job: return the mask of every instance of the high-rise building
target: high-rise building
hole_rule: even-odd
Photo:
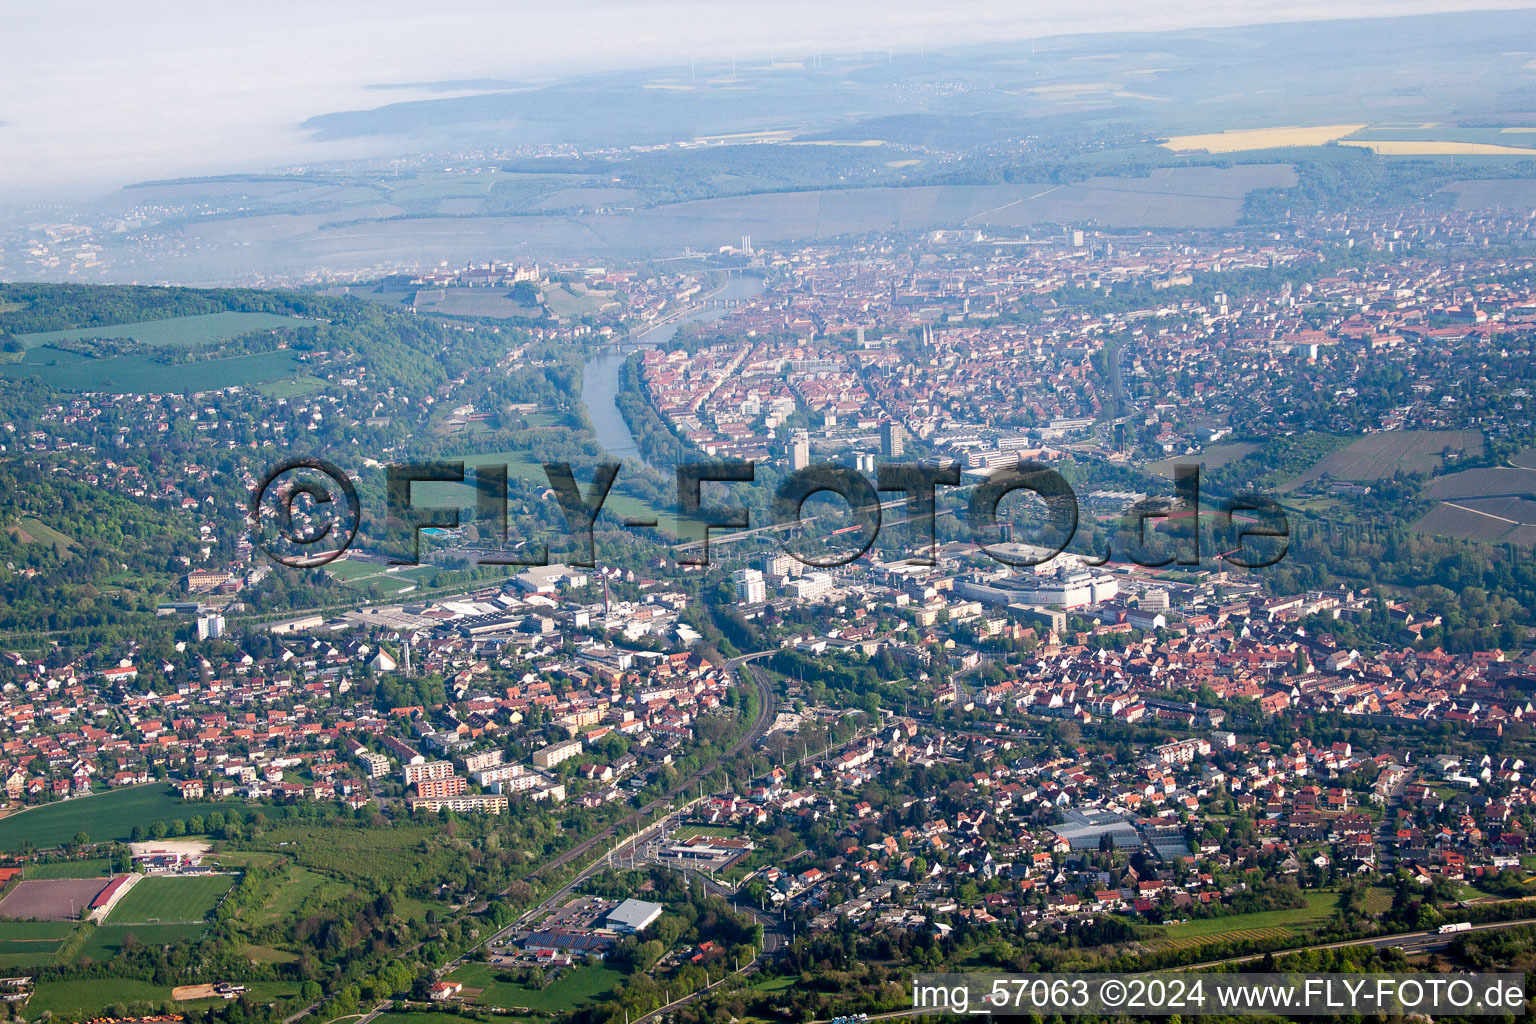
[[[791,472],[797,472],[810,465],[810,451],[808,435],[804,432],[796,432],[790,443],[790,452]]]
[[[736,571],[733,576],[738,602],[744,604],[762,604],[766,599],[766,588],[762,571],[754,569],[742,569]]]
[[[904,453],[906,432],[902,425],[894,421],[886,421],[881,428],[881,438],[882,454],[886,459],[900,458]]]
[[[198,616],[196,623],[197,638],[201,640],[222,638],[224,634],[225,620],[223,616],[218,614]]]
[[[421,779],[416,783],[417,795],[422,798],[431,799],[439,799],[451,797],[464,793],[467,787],[467,780],[461,776],[451,775],[444,778],[427,778]]]
[[[770,552],[763,556],[760,563],[760,571],[764,577],[776,577],[785,578],[797,575],[801,565],[796,559],[782,552]]]
[[[454,765],[448,761],[436,761],[416,764],[407,764],[403,766],[402,774],[404,783],[408,786],[418,783],[424,780],[439,780],[451,777],[454,773]]]

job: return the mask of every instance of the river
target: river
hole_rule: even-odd
[[[684,323],[705,322],[723,318],[732,308],[710,306],[694,311],[669,322],[632,335],[617,348],[604,348],[584,364],[581,399],[595,431],[597,441],[605,451],[620,458],[643,459],[636,440],[616,403],[622,367],[630,354],[638,348],[653,348],[670,340]],[[738,275],[730,277],[723,290],[710,295],[710,299],[735,299],[745,301],[761,293],[766,285],[759,276]]]

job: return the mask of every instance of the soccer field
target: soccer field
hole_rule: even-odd
[[[226,875],[207,876],[152,876],[141,879],[121,899],[108,918],[109,925],[196,922],[203,921],[233,883],[233,877]]]

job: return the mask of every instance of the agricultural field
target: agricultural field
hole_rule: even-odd
[[[542,212],[560,211],[601,206],[630,205],[644,201],[644,193],[633,189],[606,187],[574,187],[558,189],[546,195],[534,204],[534,208]]]
[[[1527,450],[1513,457],[1509,466],[1472,469],[1436,478],[1424,488],[1421,496],[1441,502],[1413,524],[1419,532],[1489,543],[1536,544],[1536,450]]]
[[[1265,928],[1250,928],[1197,935],[1188,935],[1178,938],[1160,940],[1156,939],[1150,940],[1148,944],[1160,950],[1180,950],[1195,949],[1208,944],[1214,939],[1235,942],[1262,941],[1293,938],[1298,934],[1294,929],[1284,926],[1274,926]]]
[[[566,968],[558,978],[541,989],[531,988],[509,980],[506,975],[484,964],[466,964],[448,977],[465,985],[466,1003],[503,1008],[520,1008],[543,1012],[565,1012],[590,1002],[598,1001],[619,985],[625,977],[623,972],[605,965]],[[468,996],[471,988],[480,990],[471,1000]]]
[[[545,305],[557,316],[575,318],[600,310],[605,306],[615,302],[613,292],[593,291],[577,291],[567,285],[563,286],[551,286],[544,294]]]
[[[1460,210],[1477,209],[1515,208],[1528,210],[1536,206],[1536,179],[1514,178],[1458,181],[1446,186],[1445,191],[1454,194],[1456,208]]]
[[[1435,506],[1412,524],[1417,532],[1485,543],[1536,544],[1536,502],[1513,499],[1467,499],[1458,501],[1447,501]]]
[[[1242,215],[1243,197],[1254,188],[1289,187],[1297,180],[1291,166],[1278,163],[1235,166],[1158,168],[1145,177],[1102,177],[1064,185],[1040,182],[1011,185],[953,185],[766,192],[665,204],[625,213],[527,217],[426,217],[362,221],[348,227],[348,236],[355,244],[385,251],[439,251],[455,239],[515,234],[531,247],[556,252],[605,252],[716,246],[747,233],[764,241],[823,238],[887,230],[919,231],[965,223],[970,227],[1019,228],[1045,223],[1070,223],[1094,220],[1107,227],[1217,227],[1234,225]],[[284,240],[285,259],[303,259],[335,242],[330,233],[316,229]]]
[[[1393,898],[1393,890],[1380,886],[1373,886],[1368,889],[1363,905],[1364,912],[1368,915],[1380,915],[1391,909]]]
[[[1423,496],[1430,499],[1447,500],[1514,496],[1528,498],[1536,494],[1536,471],[1520,467],[1498,467],[1473,469],[1438,477],[1424,488]]]
[[[1191,920],[1162,929],[1167,942],[1156,942],[1159,947],[1184,948],[1201,945],[1214,937],[1229,940],[1264,939],[1298,934],[1298,926],[1310,925],[1328,919],[1337,909],[1338,893],[1330,891],[1311,891],[1304,893],[1308,906],[1296,908]]]
[[[117,903],[106,921],[110,925],[193,923],[203,921],[233,884],[234,879],[226,874],[205,876],[149,876],[138,881]]]
[[[118,394],[156,394],[168,391],[202,391],[234,386],[252,387],[269,381],[293,376],[301,364],[295,354],[282,350],[169,365],[143,355],[127,355],[96,359],[48,346],[29,348],[21,362],[0,364],[0,377],[15,379],[36,377],[55,389],[72,392],[104,392]]]
[[[77,919],[109,882],[104,878],[87,879],[54,878],[20,881],[0,902],[0,916],[17,920],[68,921]]]
[[[58,342],[100,339],[131,340],[148,345],[164,347],[189,347],[217,343],[260,331],[293,327],[305,322],[295,317],[255,312],[222,312],[134,323],[15,335],[28,348],[52,345]]]
[[[412,304],[417,312],[456,316],[508,319],[540,319],[543,315],[543,308],[536,305],[525,305],[512,298],[508,292],[481,288],[439,288],[416,291]]]
[[[1367,128],[1366,124],[1333,124],[1303,127],[1297,126],[1251,129],[1238,129],[1212,133],[1177,136],[1171,137],[1161,143],[1163,147],[1176,152],[1201,150],[1211,154],[1229,153],[1278,148],[1321,146]]]
[[[1536,149],[1490,143],[1434,140],[1370,140],[1341,139],[1338,144],[1369,149],[1378,156],[1507,156],[1528,158],[1536,155]]]
[[[8,529],[14,539],[27,544],[42,544],[52,546],[57,556],[63,558],[75,549],[75,541],[33,517],[24,517]]]
[[[1165,459],[1147,463],[1145,467],[1148,471],[1172,478],[1175,464],[1199,464],[1203,470],[1214,470],[1246,457],[1259,449],[1259,445],[1249,442],[1233,442],[1209,446],[1197,456],[1185,456],[1174,459]]]
[[[0,851],[17,851],[28,845],[39,850],[67,843],[82,830],[95,842],[129,839],[134,825],[148,825],[245,806],[231,803],[201,803],[189,805],[169,786],[163,783],[151,783],[96,795],[55,802],[12,814],[0,820]]]
[[[1431,473],[1444,464],[1444,453],[1477,454],[1482,451],[1483,439],[1480,431],[1387,431],[1363,436],[1340,449],[1329,453],[1280,489],[1283,494],[1319,480],[1326,476],[1336,480],[1366,482],[1390,478],[1397,473]]]

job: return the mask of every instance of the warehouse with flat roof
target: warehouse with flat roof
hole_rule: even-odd
[[[606,922],[609,928],[620,933],[636,933],[641,931],[659,918],[663,909],[660,905],[635,899],[626,899],[607,915]]]

